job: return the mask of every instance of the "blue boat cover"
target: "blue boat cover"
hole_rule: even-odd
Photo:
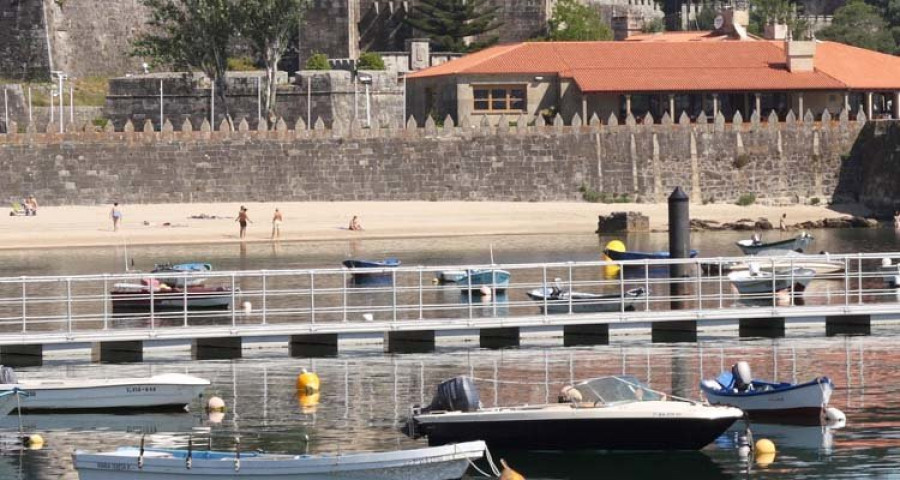
[[[724,371],[717,377],[716,381],[726,390],[731,390],[734,386],[734,379],[733,374],[729,371]]]

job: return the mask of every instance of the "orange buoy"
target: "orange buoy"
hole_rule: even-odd
[[[320,388],[320,381],[318,375],[312,372],[308,372],[305,368],[303,368],[300,375],[298,375],[296,383],[296,388],[301,395],[306,395],[310,396],[318,393]]]
[[[501,459],[500,462],[502,466],[502,472],[500,476],[500,480],[525,480],[525,477],[519,473],[508,466],[504,459]]]

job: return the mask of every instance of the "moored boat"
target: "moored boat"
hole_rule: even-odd
[[[779,251],[801,251],[807,247],[814,238],[806,232],[802,232],[796,237],[789,239],[772,242],[763,242],[758,238],[745,239],[737,241],[736,244],[745,255],[756,255],[764,252]]]
[[[209,272],[213,269],[211,264],[198,262],[187,262],[189,263],[172,264],[168,263],[164,264],[156,264],[150,272],[156,274],[171,274],[171,276],[156,277],[159,281],[172,287],[199,286],[204,284],[208,277],[200,275],[203,272]]]
[[[634,310],[634,303],[642,297],[645,292],[643,288],[631,289],[623,293],[605,294],[600,294],[572,291],[557,286],[537,288],[526,293],[530,298],[536,301],[543,314],[546,308],[547,314],[586,313],[610,312]]]
[[[257,451],[239,452],[125,447],[114,451],[97,453],[77,451],[72,455],[80,480],[127,480],[137,476],[163,480],[211,479],[228,478],[263,480],[271,479],[298,480],[347,479],[443,480],[458,479],[464,475],[470,463],[483,457],[487,448],[482,440],[442,446],[382,452],[358,452],[333,455],[299,455],[269,454]]]
[[[832,259],[828,253],[808,255],[793,251],[768,251],[755,256],[748,260],[734,261],[717,261],[713,259],[703,260],[700,264],[703,271],[709,274],[722,274],[748,270],[753,263],[757,264],[762,271],[781,270],[792,268],[807,268],[815,271],[816,276],[827,275],[844,271],[846,265],[843,261]]]
[[[171,287],[154,279],[144,279],[139,283],[115,283],[110,293],[111,298],[114,308],[150,309],[151,304],[155,310],[180,309],[227,308],[231,303],[233,292],[229,287],[191,286],[181,288],[177,287]]]
[[[746,412],[751,419],[764,420],[782,420],[794,423],[804,424],[821,422],[834,388],[833,382],[827,377],[818,377],[808,382],[795,384],[784,382],[770,382],[752,379],[750,368],[746,362],[738,362],[728,371],[723,372],[715,379],[705,379],[701,381],[700,387],[710,404],[734,406]]]
[[[568,388],[560,403],[480,409],[479,395],[471,378],[457,377],[441,384],[430,406],[414,409],[405,431],[414,438],[426,436],[431,446],[482,438],[491,449],[562,450],[602,449],[607,450],[695,450],[704,447],[729,428],[743,413],[737,408],[704,405],[698,402],[675,400],[651,389],[630,376],[612,376],[592,379]]]
[[[728,278],[740,294],[744,295],[773,293],[785,290],[796,292],[803,292],[808,284],[814,279],[816,272],[810,268],[776,269],[772,271],[763,271],[758,264],[751,263],[748,270],[729,273]]]
[[[103,379],[87,378],[43,379],[25,379],[9,383],[0,384],[0,392],[18,388],[29,393],[19,397],[22,411],[30,411],[132,409],[183,409],[199,396],[210,383],[208,380],[183,374],[172,373],[148,377]],[[8,377],[7,381],[16,379]]]
[[[470,290],[474,293],[479,293],[484,289],[494,292],[503,292],[508,288],[511,275],[509,271],[498,269],[468,269],[464,277],[460,278],[456,283],[464,290]]]
[[[661,260],[670,259],[670,252],[666,251],[649,252],[633,251],[618,251],[608,248],[602,252],[613,261],[624,261],[647,260]],[[695,258],[699,252],[693,249],[689,253],[689,258]]]
[[[401,260],[394,258],[387,258],[381,261],[377,261],[356,259],[349,259],[342,262],[343,267],[350,269],[353,283],[358,284],[378,284],[391,282],[393,273],[391,269],[401,266]]]

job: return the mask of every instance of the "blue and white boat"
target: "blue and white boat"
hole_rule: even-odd
[[[498,293],[503,292],[508,288],[511,274],[508,271],[499,269],[468,269],[465,275],[456,282],[464,290],[468,290],[474,293],[479,293],[484,289],[488,289],[493,292]]]
[[[736,244],[745,255],[756,255],[765,252],[773,252],[802,251],[810,244],[813,239],[811,235],[805,232],[802,232],[796,237],[789,239],[765,243],[755,234],[754,238],[736,241]]]
[[[172,274],[171,276],[157,277],[159,281],[173,287],[191,287],[203,285],[208,278],[199,274],[203,272],[209,272],[213,270],[212,265],[208,263],[194,262],[174,264],[156,264],[151,272],[155,274],[164,273]]]
[[[741,409],[752,419],[762,420],[766,419],[781,420],[793,423],[807,423],[820,421],[827,408],[834,386],[829,378],[823,376],[804,383],[770,382],[752,379],[749,365],[745,362],[738,362],[728,371],[723,372],[715,379],[705,379],[701,381],[700,387],[710,404],[734,406]]]
[[[392,269],[401,266],[401,261],[396,258],[388,258],[379,261],[356,259],[349,259],[342,262],[343,267],[350,269],[353,283],[359,285],[378,284],[391,283],[392,279]]]
[[[331,455],[306,455],[270,454],[257,451],[193,451],[189,449],[173,449],[126,447],[112,451],[95,453],[76,450],[73,457],[80,480],[128,480],[136,478],[151,478],[155,480],[185,480],[196,479],[311,480],[335,479],[356,480],[370,479],[423,480],[447,480],[462,478],[470,464],[484,456],[487,447],[482,440],[462,443],[405,450],[378,452],[356,452]]]

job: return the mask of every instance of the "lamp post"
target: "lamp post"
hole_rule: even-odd
[[[63,85],[64,81],[67,77],[66,73],[61,71],[52,71],[51,74],[56,75],[58,82],[59,113],[59,129],[60,133],[64,133],[64,96]]]

